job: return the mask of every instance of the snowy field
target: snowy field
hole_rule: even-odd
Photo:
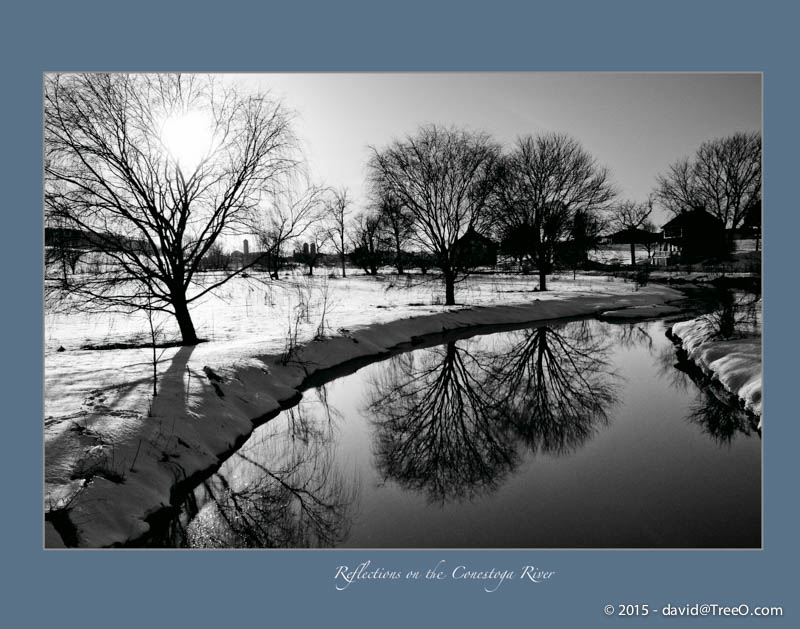
[[[597,276],[551,276],[547,293],[534,292],[535,276],[477,275],[458,285],[457,306],[442,306],[443,286],[431,276],[331,277],[321,268],[313,278],[292,274],[274,282],[261,275],[233,280],[191,311],[198,335],[208,341],[194,346],[157,349],[157,396],[153,395],[152,349],[81,349],[119,343],[145,343],[149,337],[148,319],[140,315],[45,314],[45,511],[50,513],[45,526],[45,545],[106,546],[134,541],[149,530],[147,518],[169,505],[174,486],[214,466],[252,431],[256,420],[297,396],[297,388],[309,374],[353,358],[380,354],[419,335],[482,324],[513,323],[602,312],[617,308],[659,304],[682,297],[677,291],[661,286],[636,287],[632,282]],[[176,339],[176,326],[168,319],[159,322],[159,343]]]

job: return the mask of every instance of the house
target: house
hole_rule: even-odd
[[[651,245],[662,240],[662,234],[641,229],[635,228],[627,228],[614,233],[608,236],[608,242],[612,244],[634,244]]]
[[[711,258],[723,257],[727,250],[726,246],[725,227],[722,221],[702,209],[694,209],[680,214],[662,226],[662,233],[663,239],[652,258],[654,264],[658,265],[681,264],[688,264]]]
[[[497,262],[497,254],[499,245],[491,239],[479,233],[471,226],[470,226],[463,236],[456,241],[453,246],[454,257],[459,268],[473,268],[481,266],[495,266]]]

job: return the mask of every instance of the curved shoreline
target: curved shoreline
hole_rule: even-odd
[[[121,481],[98,473],[83,482],[64,508],[52,511],[59,517],[45,516],[45,548],[64,547],[65,531],[78,547],[127,547],[147,538],[165,515],[172,515],[181,497],[214,471],[249,438],[253,430],[299,400],[301,391],[313,385],[315,375],[357,362],[371,362],[415,346],[415,339],[433,340],[449,333],[481,332],[486,328],[524,325],[548,320],[595,315],[606,311],[660,304],[684,297],[679,291],[664,286],[650,286],[626,295],[579,295],[522,304],[476,307],[392,321],[363,328],[342,336],[313,341],[297,349],[291,360],[282,364],[279,355],[261,355],[229,365],[205,365],[205,378],[190,380],[191,392],[183,384],[181,371],[173,382],[162,382],[165,397],[178,395],[179,413],[143,417],[122,443],[114,443],[115,456],[125,463]],[[172,422],[169,434],[163,429],[166,421]]]
[[[758,430],[763,428],[762,409],[762,349],[760,337],[749,337],[727,340],[712,340],[707,337],[707,324],[701,317],[689,320],[674,324],[669,331],[670,338],[680,346],[690,361],[709,379],[720,384],[727,392],[739,399],[745,409],[758,417]]]

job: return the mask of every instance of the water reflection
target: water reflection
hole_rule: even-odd
[[[681,392],[694,391],[695,399],[686,418],[689,423],[698,426],[702,432],[720,445],[730,445],[737,436],[761,435],[756,418],[741,408],[738,399],[723,389],[718,383],[710,382],[708,378],[686,355],[684,350],[666,344],[657,355],[658,374],[672,387]],[[758,294],[729,290],[715,290],[708,295],[708,312],[700,317],[706,325],[705,335],[707,339],[724,340],[761,335],[761,298]]]
[[[758,545],[760,492],[758,433],[751,416],[720,398],[716,389],[686,373],[661,322],[611,324],[584,320],[468,338],[398,355],[305,394],[301,403],[257,429],[252,438],[186,501],[183,523],[173,523],[173,536],[164,544],[200,547],[442,547],[455,544],[464,547],[751,546]],[[745,514],[748,523],[720,538],[718,523],[730,521],[732,514]]]
[[[425,491],[431,501],[443,501],[448,498],[465,498],[495,487],[517,463],[516,446],[493,391],[486,385],[489,381],[485,358],[476,356],[469,348],[475,343],[453,342],[429,350],[395,356],[371,382],[367,412],[375,428],[374,447],[377,467],[385,478],[392,478],[405,488]]]
[[[590,321],[581,321],[558,329],[548,326],[512,333],[512,347],[493,357],[491,371],[491,387],[509,423],[531,451],[559,454],[566,454],[580,446],[608,421],[607,408],[616,401],[615,375],[608,362],[609,342],[595,334]]]
[[[736,406],[736,401],[724,393],[709,387],[704,387],[698,401],[694,403],[688,418],[689,422],[698,426],[703,432],[720,445],[730,445],[737,436],[741,435],[749,437],[756,433],[760,438],[761,433],[753,416]]]
[[[580,321],[557,328],[548,326],[508,333],[498,347],[488,349],[475,340],[459,341],[421,353],[406,354],[394,357],[383,372],[372,380],[368,410],[376,430],[375,451],[378,467],[385,478],[391,478],[404,487],[425,491],[431,501],[468,498],[492,489],[518,464],[520,445],[535,453],[565,454],[580,446],[608,421],[607,409],[615,400],[614,375],[607,362],[608,343],[593,334],[592,322]]]
[[[761,436],[761,432],[758,428],[756,417],[739,407],[739,399],[723,390],[718,383],[709,382],[707,377],[699,370],[695,364],[688,360],[671,345],[665,345],[657,354],[656,362],[659,375],[670,387],[683,394],[691,393],[694,398],[686,418],[689,423],[698,426],[702,432],[720,445],[728,445],[739,435],[749,437],[753,435]]]
[[[652,335],[648,327],[639,323],[626,323],[623,322],[615,324],[611,330],[613,339],[617,346],[624,349],[645,349],[648,353],[652,355],[655,349],[656,345]]]
[[[256,440],[251,440],[227,462],[224,474],[217,473],[203,483],[201,499],[203,506],[183,532],[183,541],[186,546],[208,548],[291,548],[336,546],[345,539],[350,525],[348,512],[355,499],[355,487],[334,470],[332,441],[333,423],[318,421],[308,410],[309,404],[302,404],[287,411],[287,420],[281,433],[262,431]]]
[[[713,293],[714,297],[712,307],[709,312],[702,317],[706,324],[709,339],[725,340],[757,335],[761,335],[761,300],[760,295],[739,291],[721,290]]]

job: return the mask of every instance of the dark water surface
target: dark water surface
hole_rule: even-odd
[[[302,402],[257,429],[250,440],[187,500],[183,521],[174,523],[170,544],[201,547],[513,548],[664,548],[761,547],[761,440],[752,417],[729,405],[715,389],[699,386],[676,366],[675,348],[665,335],[668,325],[662,321],[616,324],[582,320],[472,337],[397,355],[305,393]]]

